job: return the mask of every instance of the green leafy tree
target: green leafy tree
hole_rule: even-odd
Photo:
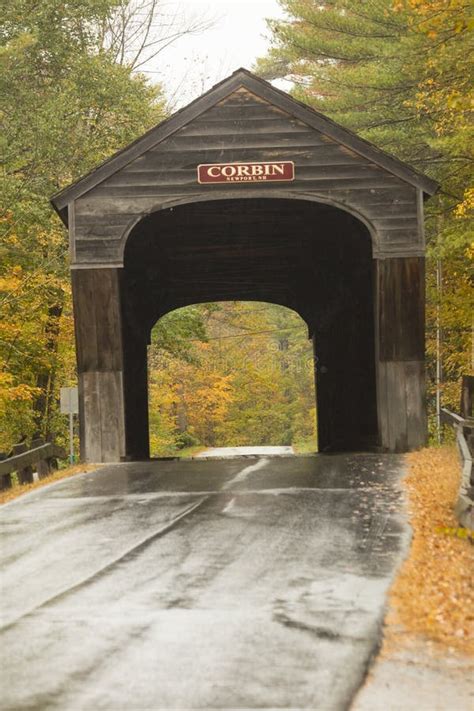
[[[0,379],[7,407],[0,413],[0,449],[6,449],[21,435],[37,432],[49,437],[61,426],[57,416],[57,388],[74,377],[71,300],[67,267],[67,237],[49,203],[50,196],[143,132],[164,115],[164,100],[159,86],[151,87],[143,76],[131,73],[130,67],[116,62],[104,43],[103,27],[114,17],[118,3],[114,0],[79,0],[71,4],[56,0],[1,0],[0,7],[3,23],[0,33],[0,98],[2,171],[0,177],[0,258],[0,304],[2,325],[0,331]]]
[[[445,404],[458,407],[458,376],[470,369],[473,300],[472,277],[472,167],[473,163],[472,94],[472,5],[464,0],[449,2],[442,0],[372,0],[365,2],[358,0],[280,0],[287,19],[268,22],[273,38],[269,53],[257,63],[257,71],[268,79],[285,78],[292,83],[294,95],[440,182],[442,190],[427,204],[428,269],[427,347],[430,403],[434,405],[435,378],[437,354],[436,338],[439,328],[442,336],[443,394]]]
[[[149,358],[150,406],[150,431],[153,454],[170,454],[188,445],[221,446],[293,444],[314,450],[316,446],[315,419],[314,370],[311,343],[308,339],[307,328],[298,315],[286,308],[266,303],[248,302],[226,302],[217,304],[207,304],[180,309],[164,317],[155,328]]]

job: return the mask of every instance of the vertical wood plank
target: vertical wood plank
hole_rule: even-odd
[[[102,461],[106,462],[120,460],[125,454],[124,417],[123,390],[123,380],[121,371],[96,373],[100,403],[100,423],[101,453]]]
[[[12,488],[12,475],[10,474],[5,474],[0,477],[0,484],[1,490],[9,489]]]
[[[408,450],[406,387],[404,368],[404,364],[399,362],[391,362],[387,364],[387,399],[389,411],[389,437],[390,451],[397,452],[403,452]]]
[[[402,452],[418,448],[425,443],[427,431],[424,374],[424,259],[417,257],[383,259],[377,262],[377,348],[378,358],[377,369],[378,413],[381,444],[387,451]]]
[[[460,413],[463,418],[472,418],[474,414],[473,410],[474,398],[474,375],[464,375],[462,378],[461,399],[460,406]]]
[[[424,292],[424,259],[420,257],[407,257],[378,260],[378,296],[379,356],[381,360],[391,361],[408,360],[422,360],[424,356],[424,305],[425,301]]]
[[[24,484],[33,483],[33,470],[31,465],[29,465],[17,471],[19,483]],[[13,446],[12,450],[13,456],[21,454],[28,450],[26,442],[21,443]]]
[[[123,330],[124,399],[125,437],[125,454],[128,459],[141,460],[149,458],[149,433],[147,345],[150,327],[147,294],[140,294],[124,273],[121,283],[121,295]]]
[[[98,375],[97,371],[84,372],[79,374],[81,385],[80,392],[82,396],[84,416],[83,431],[81,434],[81,440],[83,444],[83,456],[86,462],[103,462],[102,451],[101,414],[100,403],[100,394],[98,384]]]
[[[69,245],[69,255],[71,264],[75,263],[76,257],[76,230],[75,207],[75,201],[72,201],[68,206],[68,223]]]
[[[389,410],[387,394],[387,362],[379,361],[377,365],[377,400],[378,416],[379,434],[380,442],[384,448],[388,448],[389,438]]]

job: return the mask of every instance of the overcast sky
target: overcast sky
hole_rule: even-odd
[[[175,108],[181,107],[241,66],[251,69],[256,58],[265,54],[268,43],[268,32],[264,18],[276,18],[284,16],[277,0],[179,0],[179,2],[169,1],[169,8],[179,7],[183,15],[189,18],[194,17],[209,19],[212,23],[211,27],[199,34],[183,37],[172,46],[160,54],[153,63],[146,67],[152,80],[165,78],[165,87],[169,96],[175,95]]]

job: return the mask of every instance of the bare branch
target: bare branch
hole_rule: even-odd
[[[102,32],[104,49],[111,50],[117,62],[127,66],[134,71],[141,70],[161,52],[184,36],[199,33],[212,26],[213,20],[209,18],[185,17],[180,10],[176,8],[172,13],[167,12],[167,4],[162,0],[122,0],[110,18],[108,25]]]

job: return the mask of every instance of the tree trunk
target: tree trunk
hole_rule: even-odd
[[[58,349],[58,341],[60,329],[60,321],[63,310],[62,293],[60,301],[48,307],[48,319],[45,326],[45,348],[49,362],[42,371],[38,373],[36,380],[36,386],[40,391],[36,397],[33,404],[34,418],[36,433],[40,433],[47,441],[51,434],[50,428],[51,422],[51,406],[54,395],[54,391],[56,375],[56,361],[54,357]]]

